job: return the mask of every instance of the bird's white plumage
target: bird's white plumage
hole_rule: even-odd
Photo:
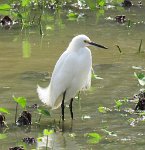
[[[67,49],[60,57],[55,66],[51,79],[49,86],[46,88],[42,88],[38,86],[37,90],[40,100],[47,105],[53,109],[57,108],[61,105],[63,97],[63,94],[66,90],[65,101],[65,102],[75,97],[75,96],[79,91],[87,89],[91,86],[91,76],[92,60],[91,51],[86,47],[87,45],[88,44],[83,41],[90,41],[90,40],[87,36],[83,35],[79,35],[75,37],[74,37],[70,43]]]

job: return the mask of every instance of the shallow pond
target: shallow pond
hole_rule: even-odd
[[[124,9],[120,11],[116,9],[109,9],[99,17],[95,11],[91,12],[85,11],[86,16],[77,20],[70,20],[62,13],[61,19],[57,16],[55,20],[42,24],[45,29],[43,38],[42,39],[36,26],[21,32],[20,29],[14,28],[10,30],[0,29],[0,106],[8,109],[12,113],[6,116],[6,120],[10,129],[2,129],[0,133],[6,133],[7,137],[8,138],[0,140],[0,149],[5,150],[13,146],[21,145],[23,137],[33,137],[37,139],[38,137],[42,136],[43,129],[50,129],[55,128],[57,131],[50,135],[48,145],[53,149],[61,150],[62,149],[70,150],[87,149],[116,150],[114,149],[123,150],[137,149],[141,150],[145,149],[145,144],[144,140],[145,136],[144,126],[144,122],[140,122],[133,126],[127,121],[131,118],[136,118],[136,114],[131,114],[123,110],[126,108],[135,108],[135,103],[129,103],[119,111],[114,110],[115,102],[116,99],[132,98],[134,94],[141,88],[138,83],[133,74],[139,71],[132,68],[132,66],[138,66],[145,67],[145,52],[138,53],[140,40],[145,38],[145,18],[144,7],[133,6],[129,10]],[[92,79],[92,88],[88,91],[84,93],[82,91],[80,103],[76,100],[73,105],[74,111],[74,119],[72,123],[71,121],[68,107],[65,110],[65,120],[64,125],[59,124],[60,114],[60,108],[51,112],[51,117],[42,116],[40,125],[34,124],[38,116],[34,113],[32,113],[33,123],[30,127],[17,127],[14,125],[15,103],[12,99],[13,94],[17,97],[22,96],[27,97],[28,105],[37,104],[42,105],[38,98],[36,91],[37,84],[45,87],[48,85],[51,73],[57,60],[61,54],[66,48],[71,39],[78,34],[86,34],[92,40],[110,48],[107,50],[97,49],[93,47],[90,47],[93,58],[93,67],[96,74],[104,79],[101,80]],[[102,139],[96,144],[92,144],[88,142],[88,138],[85,134],[95,132],[101,135]],[[113,18],[117,15],[122,15],[126,15],[126,19],[131,19],[131,27],[127,27],[129,22],[122,24],[118,23],[114,20],[109,19],[109,17]],[[105,113],[100,113],[97,109],[101,106],[113,109],[113,111]],[[45,144],[39,143],[31,146],[26,146],[28,150],[38,147]],[[121,54],[115,45],[119,45],[122,51]],[[103,129],[115,134],[107,134]],[[141,51],[144,51],[144,40]],[[136,0],[134,4],[138,4]],[[19,114],[21,111],[19,108]],[[63,127],[63,133],[61,131]],[[45,147],[41,149],[46,149]]]

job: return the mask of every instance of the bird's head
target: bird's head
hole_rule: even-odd
[[[75,36],[72,40],[69,46],[75,48],[81,48],[86,47],[91,45],[106,49],[108,48],[106,47],[91,41],[89,38],[90,37],[86,37],[88,36],[82,34],[82,35]]]

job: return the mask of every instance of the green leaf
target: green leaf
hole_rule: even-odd
[[[98,13],[99,13],[100,16],[103,16],[105,12],[104,9],[99,9]]]
[[[11,8],[11,6],[7,4],[1,4],[0,6],[0,10],[10,10]]]
[[[134,74],[134,76],[139,79],[143,79],[145,77],[143,73],[138,73],[138,75],[135,71]]]
[[[42,114],[46,116],[50,116],[50,114],[48,110],[46,109],[41,108],[37,109],[40,115],[41,114]]]
[[[100,107],[99,106],[98,111],[102,113],[106,113],[106,111],[105,107]]]
[[[0,9],[0,14],[4,16],[9,16],[10,12],[9,11]]]
[[[31,0],[22,0],[22,5],[21,3],[22,7],[28,6],[30,1]]]
[[[95,10],[96,8],[96,0],[86,0],[86,4],[88,5],[91,10]]]
[[[0,140],[7,138],[7,135],[5,134],[0,134]]]
[[[111,111],[111,109],[108,109],[110,108],[100,106],[98,109],[99,112],[102,113],[107,113],[107,111]]]
[[[115,100],[115,105],[116,103],[115,108],[116,106],[119,111],[120,107],[124,104],[119,100]]]
[[[138,73],[138,75],[135,71],[134,74],[134,75],[138,80],[139,84],[143,86],[145,85],[145,77],[143,73]]]
[[[73,13],[69,13],[68,16],[70,18],[77,18],[78,15],[77,14],[72,12]]]
[[[68,12],[67,16],[69,19],[70,20],[76,20],[78,17],[78,13],[74,13],[73,11],[69,11],[69,14]]]
[[[94,138],[101,139],[101,136],[97,133],[88,133],[88,136]]]
[[[101,7],[105,6],[106,2],[105,0],[97,0],[97,4]]]
[[[54,133],[54,131],[52,130],[44,129],[43,131],[43,135],[47,136]]]
[[[0,111],[1,113],[10,114],[8,110],[4,108],[0,108]]]
[[[41,142],[43,138],[44,137],[38,137],[37,140],[39,142]]]
[[[27,103],[27,102],[26,98],[22,97],[17,97],[19,98],[13,97],[14,101],[18,103],[22,108],[25,108]]]
[[[88,134],[84,134],[87,135],[90,139],[86,142],[93,144],[99,143],[102,138],[100,135],[101,134],[95,133],[86,133]]]
[[[104,5],[105,7],[105,1],[100,1],[99,4],[99,6],[103,7]]]

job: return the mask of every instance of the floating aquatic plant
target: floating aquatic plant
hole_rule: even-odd
[[[109,111],[113,111],[111,109],[106,107],[100,106],[99,108],[98,106],[98,111],[101,113],[107,113]]]
[[[94,132],[90,133],[88,133],[84,134],[84,136],[89,138],[87,141],[87,143],[94,144],[99,143],[102,138],[103,137],[99,134]]]
[[[123,104],[120,100],[115,100],[115,108],[116,106],[117,110],[121,110],[120,109]]]

